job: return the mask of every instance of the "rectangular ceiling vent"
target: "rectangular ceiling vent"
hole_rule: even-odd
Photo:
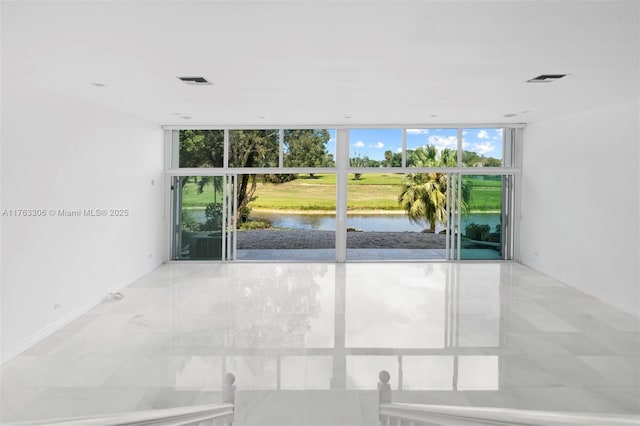
[[[203,77],[177,77],[184,82],[189,85],[210,85],[212,84]]]
[[[539,76],[526,81],[529,83],[549,83],[557,80],[566,76],[568,74],[544,74]]]

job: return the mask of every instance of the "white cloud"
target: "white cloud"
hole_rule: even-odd
[[[384,144],[381,142],[376,142],[378,143],[368,145],[369,147],[381,149],[384,148]]]
[[[400,147],[396,149],[396,153],[402,153],[402,147]]]
[[[406,133],[409,134],[428,134],[430,130],[428,129],[406,129]]]
[[[437,147],[454,149],[457,148],[457,136],[443,136],[433,135],[428,138],[428,143]]]
[[[487,131],[486,130],[482,130],[478,132],[477,137],[480,139],[489,139],[489,135]]]
[[[365,146],[365,143],[362,141],[356,141],[353,145],[353,147],[357,148],[361,148]]]
[[[473,148],[474,152],[475,152],[481,155],[484,155],[490,152],[494,151],[495,147],[491,142],[484,142],[480,143],[474,144]]]

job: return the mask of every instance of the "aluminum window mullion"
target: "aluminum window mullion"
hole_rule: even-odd
[[[458,128],[457,131],[457,165],[460,169],[463,165],[462,161],[463,149],[463,143],[462,145],[463,133],[462,128]]]
[[[228,168],[229,158],[229,130],[225,129],[223,133],[223,168],[226,169]]]
[[[321,174],[334,174],[338,173],[338,168],[299,168],[295,167],[281,168],[274,167],[272,168],[231,168],[227,169],[221,168],[182,168],[170,169],[165,172],[169,176],[220,176],[227,173],[260,175],[263,174],[306,174],[310,173]],[[513,168],[471,168],[467,167],[461,168],[446,168],[440,167],[426,168],[422,167],[396,168],[357,168],[347,167],[345,170],[349,173],[391,173],[395,174],[416,173],[458,173],[462,175],[515,175],[520,174],[520,170]]]
[[[510,128],[521,129],[526,127],[526,123],[456,123],[452,124],[438,123],[384,123],[371,125],[357,124],[333,124],[329,123],[324,125],[313,124],[279,125],[179,125],[163,125],[161,129],[168,130],[268,130],[284,128],[289,129],[318,129],[322,128],[333,129],[370,129],[393,128],[408,128],[412,129],[417,128],[445,129],[460,128]]]
[[[284,168],[284,130],[279,128],[279,168]]]
[[[457,189],[456,193],[457,205],[457,223],[458,229],[456,235],[456,246],[457,260],[461,260],[461,233],[462,231],[460,227],[461,221],[461,214],[462,206],[461,202],[462,184],[462,177],[460,174],[457,179]]]
[[[406,132],[406,128],[402,128],[402,144],[401,161],[401,165],[404,169],[407,165],[407,149]]]
[[[222,176],[222,185],[223,189],[222,194],[222,227],[221,244],[222,242],[221,253],[222,253],[221,260],[227,260],[228,256],[227,251],[227,247],[228,221],[228,210],[227,206],[228,202],[228,180],[227,176]]]
[[[451,232],[450,232],[452,224],[451,215],[452,204],[451,199],[451,190],[450,192],[451,184],[451,176],[448,176],[447,181],[447,192],[446,196],[447,214],[447,225],[445,235],[445,260],[449,260],[449,255],[450,241]]]
[[[163,218],[166,220],[165,224],[164,249],[163,261],[172,260],[175,252],[174,245],[175,236],[174,234],[175,228],[174,224],[175,220],[175,192],[173,191],[175,178],[165,173],[164,180],[163,200],[164,208]],[[176,137],[179,131],[165,130],[164,135],[165,170],[171,168],[174,162],[178,161],[177,153],[175,154],[175,150],[179,148],[179,141]]]
[[[233,232],[232,241],[232,260],[237,260],[237,221],[236,221],[238,209],[238,202],[237,204],[238,197],[237,186],[238,179],[238,175],[234,174],[232,177],[233,182],[232,186],[233,196],[233,205],[231,213],[232,215],[232,227]]]
[[[349,154],[349,130],[336,130],[336,164],[337,168],[336,175],[336,228],[335,232],[336,240],[336,262],[342,263],[346,262],[347,222],[347,187],[348,183],[347,178],[348,174]]]

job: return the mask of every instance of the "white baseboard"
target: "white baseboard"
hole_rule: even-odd
[[[54,333],[71,322],[88,312],[104,301],[110,292],[118,292],[126,288],[133,283],[161,265],[154,265],[150,270],[131,281],[111,288],[104,294],[97,298],[92,299],[82,304],[46,326],[21,341],[17,344],[7,349],[3,347],[0,353],[0,365],[4,364]]]
[[[591,294],[591,295],[608,304],[633,316],[638,319],[640,319],[640,311],[638,311],[636,307],[630,304],[626,300],[624,301],[616,300],[612,300],[608,298],[605,299],[606,295]]]
[[[11,359],[17,356],[44,339],[95,307],[104,300],[104,295],[98,300],[93,300],[83,304],[54,321],[43,328],[24,339],[17,344],[7,349],[3,348],[1,353],[0,364],[4,364]]]
[[[553,278],[572,288],[594,297],[600,301],[631,315],[640,320],[640,311],[637,306],[635,306],[627,300],[619,300],[611,298],[609,294],[605,291],[602,292],[590,291],[576,286],[560,280],[545,272],[539,266],[533,262],[527,262],[522,258],[519,263],[536,271]]]

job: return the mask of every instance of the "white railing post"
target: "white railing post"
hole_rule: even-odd
[[[223,383],[223,387],[222,402],[224,403],[235,404],[235,393],[236,387],[234,384],[236,379],[234,375],[229,372],[224,376]]]
[[[385,370],[381,370],[378,375],[379,381],[377,385],[379,397],[379,412],[380,410],[380,405],[383,404],[391,403],[391,387],[389,382],[390,380],[390,373]],[[389,425],[390,419],[388,416],[383,416],[379,414],[379,420],[381,425]]]
[[[222,399],[222,403],[233,404],[233,413],[230,418],[226,418],[222,419],[222,426],[232,426],[235,419],[235,393],[236,387],[234,383],[236,379],[233,373],[227,372],[223,379]]]

